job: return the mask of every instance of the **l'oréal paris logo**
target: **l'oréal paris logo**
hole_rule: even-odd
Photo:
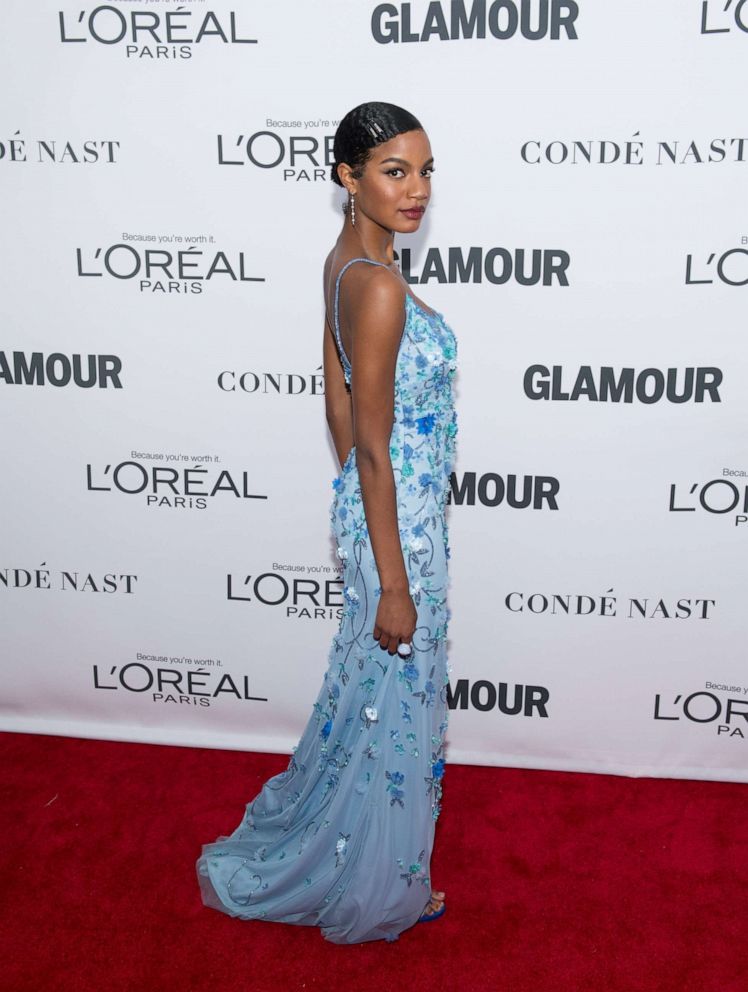
[[[210,707],[217,701],[227,699],[237,703],[268,701],[268,697],[252,694],[249,675],[226,672],[221,658],[193,658],[177,654],[160,656],[144,652],[137,652],[135,661],[91,666],[93,689],[130,694],[136,693],[156,704],[175,705],[181,708],[188,706]]]
[[[283,563],[273,563],[272,569],[253,573],[228,574],[227,579],[227,600],[248,604],[255,609],[279,611],[288,619],[329,621],[342,618],[344,606],[342,588],[344,579],[337,574],[335,566],[322,564],[306,565]],[[284,572],[297,574],[280,574]]]
[[[115,463],[86,463],[86,487],[89,492],[110,498],[114,495],[140,497],[148,508],[184,510],[195,509],[204,510],[217,500],[266,500],[269,496],[255,492],[249,482],[249,473],[245,470],[233,470],[218,467],[219,456],[207,454],[199,458],[185,454],[132,452],[131,459]]]
[[[712,35],[730,33],[748,35],[748,0],[702,0],[701,9],[700,34],[705,35]]]
[[[721,284],[733,287],[742,287],[748,285],[748,247],[732,247],[725,250],[690,252],[686,255],[685,276],[685,285],[708,285]],[[742,236],[741,245],[748,246],[748,237]]]
[[[225,46],[257,44],[259,39],[248,37],[237,21],[237,14],[233,11],[217,13],[211,10],[181,8],[163,11],[154,10],[152,6],[138,5],[124,11],[110,5],[99,5],[90,9],[81,7],[78,11],[58,10],[59,40],[65,44],[95,44],[123,52],[128,59],[151,61],[175,61],[192,59],[194,47],[206,44]]]
[[[304,183],[328,182],[331,164],[334,160],[333,150],[334,134],[338,122],[325,119],[303,121],[272,122],[274,126],[248,133],[244,130],[236,133],[220,133],[216,135],[217,165],[224,167],[247,167],[264,172],[285,182]],[[288,129],[289,133],[280,133],[280,128]]]
[[[748,686],[734,685],[706,682],[706,688],[688,693],[677,692],[665,693],[656,693],[654,697],[653,720],[657,722],[665,721],[684,724],[696,724],[710,729],[717,737],[735,738],[744,743],[748,738]],[[727,697],[722,699],[711,689],[727,693]]]
[[[188,238],[176,235],[137,235],[125,234],[122,241],[104,245],[75,248],[76,274],[79,278],[109,279],[119,281],[144,293],[156,295],[200,295],[217,279],[237,283],[265,282],[265,277],[248,273],[249,264],[243,251],[224,251],[212,246],[214,238],[202,235]],[[156,242],[152,248],[126,242]],[[202,241],[207,245],[203,248],[193,244],[183,247],[189,241]]]
[[[674,482],[670,484],[669,493],[668,512],[676,513],[706,514],[713,517],[723,516],[730,520],[733,527],[748,526],[748,483],[734,483],[730,477],[745,478],[748,473],[744,471],[723,468],[723,478],[708,479],[708,481]]]

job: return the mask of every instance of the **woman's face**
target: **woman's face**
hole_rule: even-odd
[[[359,223],[359,210],[385,229],[408,233],[418,230],[431,195],[431,174],[433,170],[433,158],[428,137],[421,128],[400,134],[373,148],[361,179],[356,181],[356,223]]]

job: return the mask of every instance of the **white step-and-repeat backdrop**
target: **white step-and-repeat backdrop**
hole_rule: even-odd
[[[452,555],[448,761],[748,782],[748,343],[746,337],[748,3],[718,0],[473,0],[397,3],[339,0],[72,3],[5,0],[2,17],[0,388],[3,434],[1,497],[2,730],[290,753],[312,711],[343,604],[328,514],[338,468],[324,415],[322,264],[341,227],[343,193],[328,178],[335,124],[356,103],[379,99],[405,106],[425,124],[435,157],[432,205],[420,233],[394,243],[415,294],[444,313],[459,338],[458,449],[448,514]]]

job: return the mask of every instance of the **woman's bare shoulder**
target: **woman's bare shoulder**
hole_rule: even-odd
[[[364,329],[370,328],[375,337],[388,338],[392,334],[395,338],[399,337],[403,324],[404,306],[406,291],[400,279],[390,270],[383,266],[362,263],[351,267],[347,270],[341,293],[342,311],[346,320],[356,325],[358,335],[369,332]]]
[[[349,266],[341,283],[341,302],[345,310],[366,310],[399,312],[404,304],[406,289],[401,279],[385,266],[363,262]],[[333,266],[340,274],[350,260],[359,256],[340,259],[335,258],[337,250],[333,248],[326,257],[323,269],[323,281],[327,290],[332,285]]]
[[[352,294],[362,305],[401,306],[405,295],[405,287],[395,273],[385,266],[368,264],[364,264],[357,266],[352,266],[349,272],[353,273],[356,269],[360,270],[351,279]]]

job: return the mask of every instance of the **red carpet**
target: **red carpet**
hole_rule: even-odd
[[[6,992],[204,992],[226,992],[471,990],[498,992],[745,992],[748,987],[748,827],[746,786],[737,784],[447,765],[432,868],[433,886],[446,891],[447,911],[439,921],[416,925],[391,944],[330,945],[316,929],[232,919],[201,904],[194,868],[201,844],[233,829],[265,779],[287,767],[288,756],[1,733],[4,836],[2,874],[2,989]]]

